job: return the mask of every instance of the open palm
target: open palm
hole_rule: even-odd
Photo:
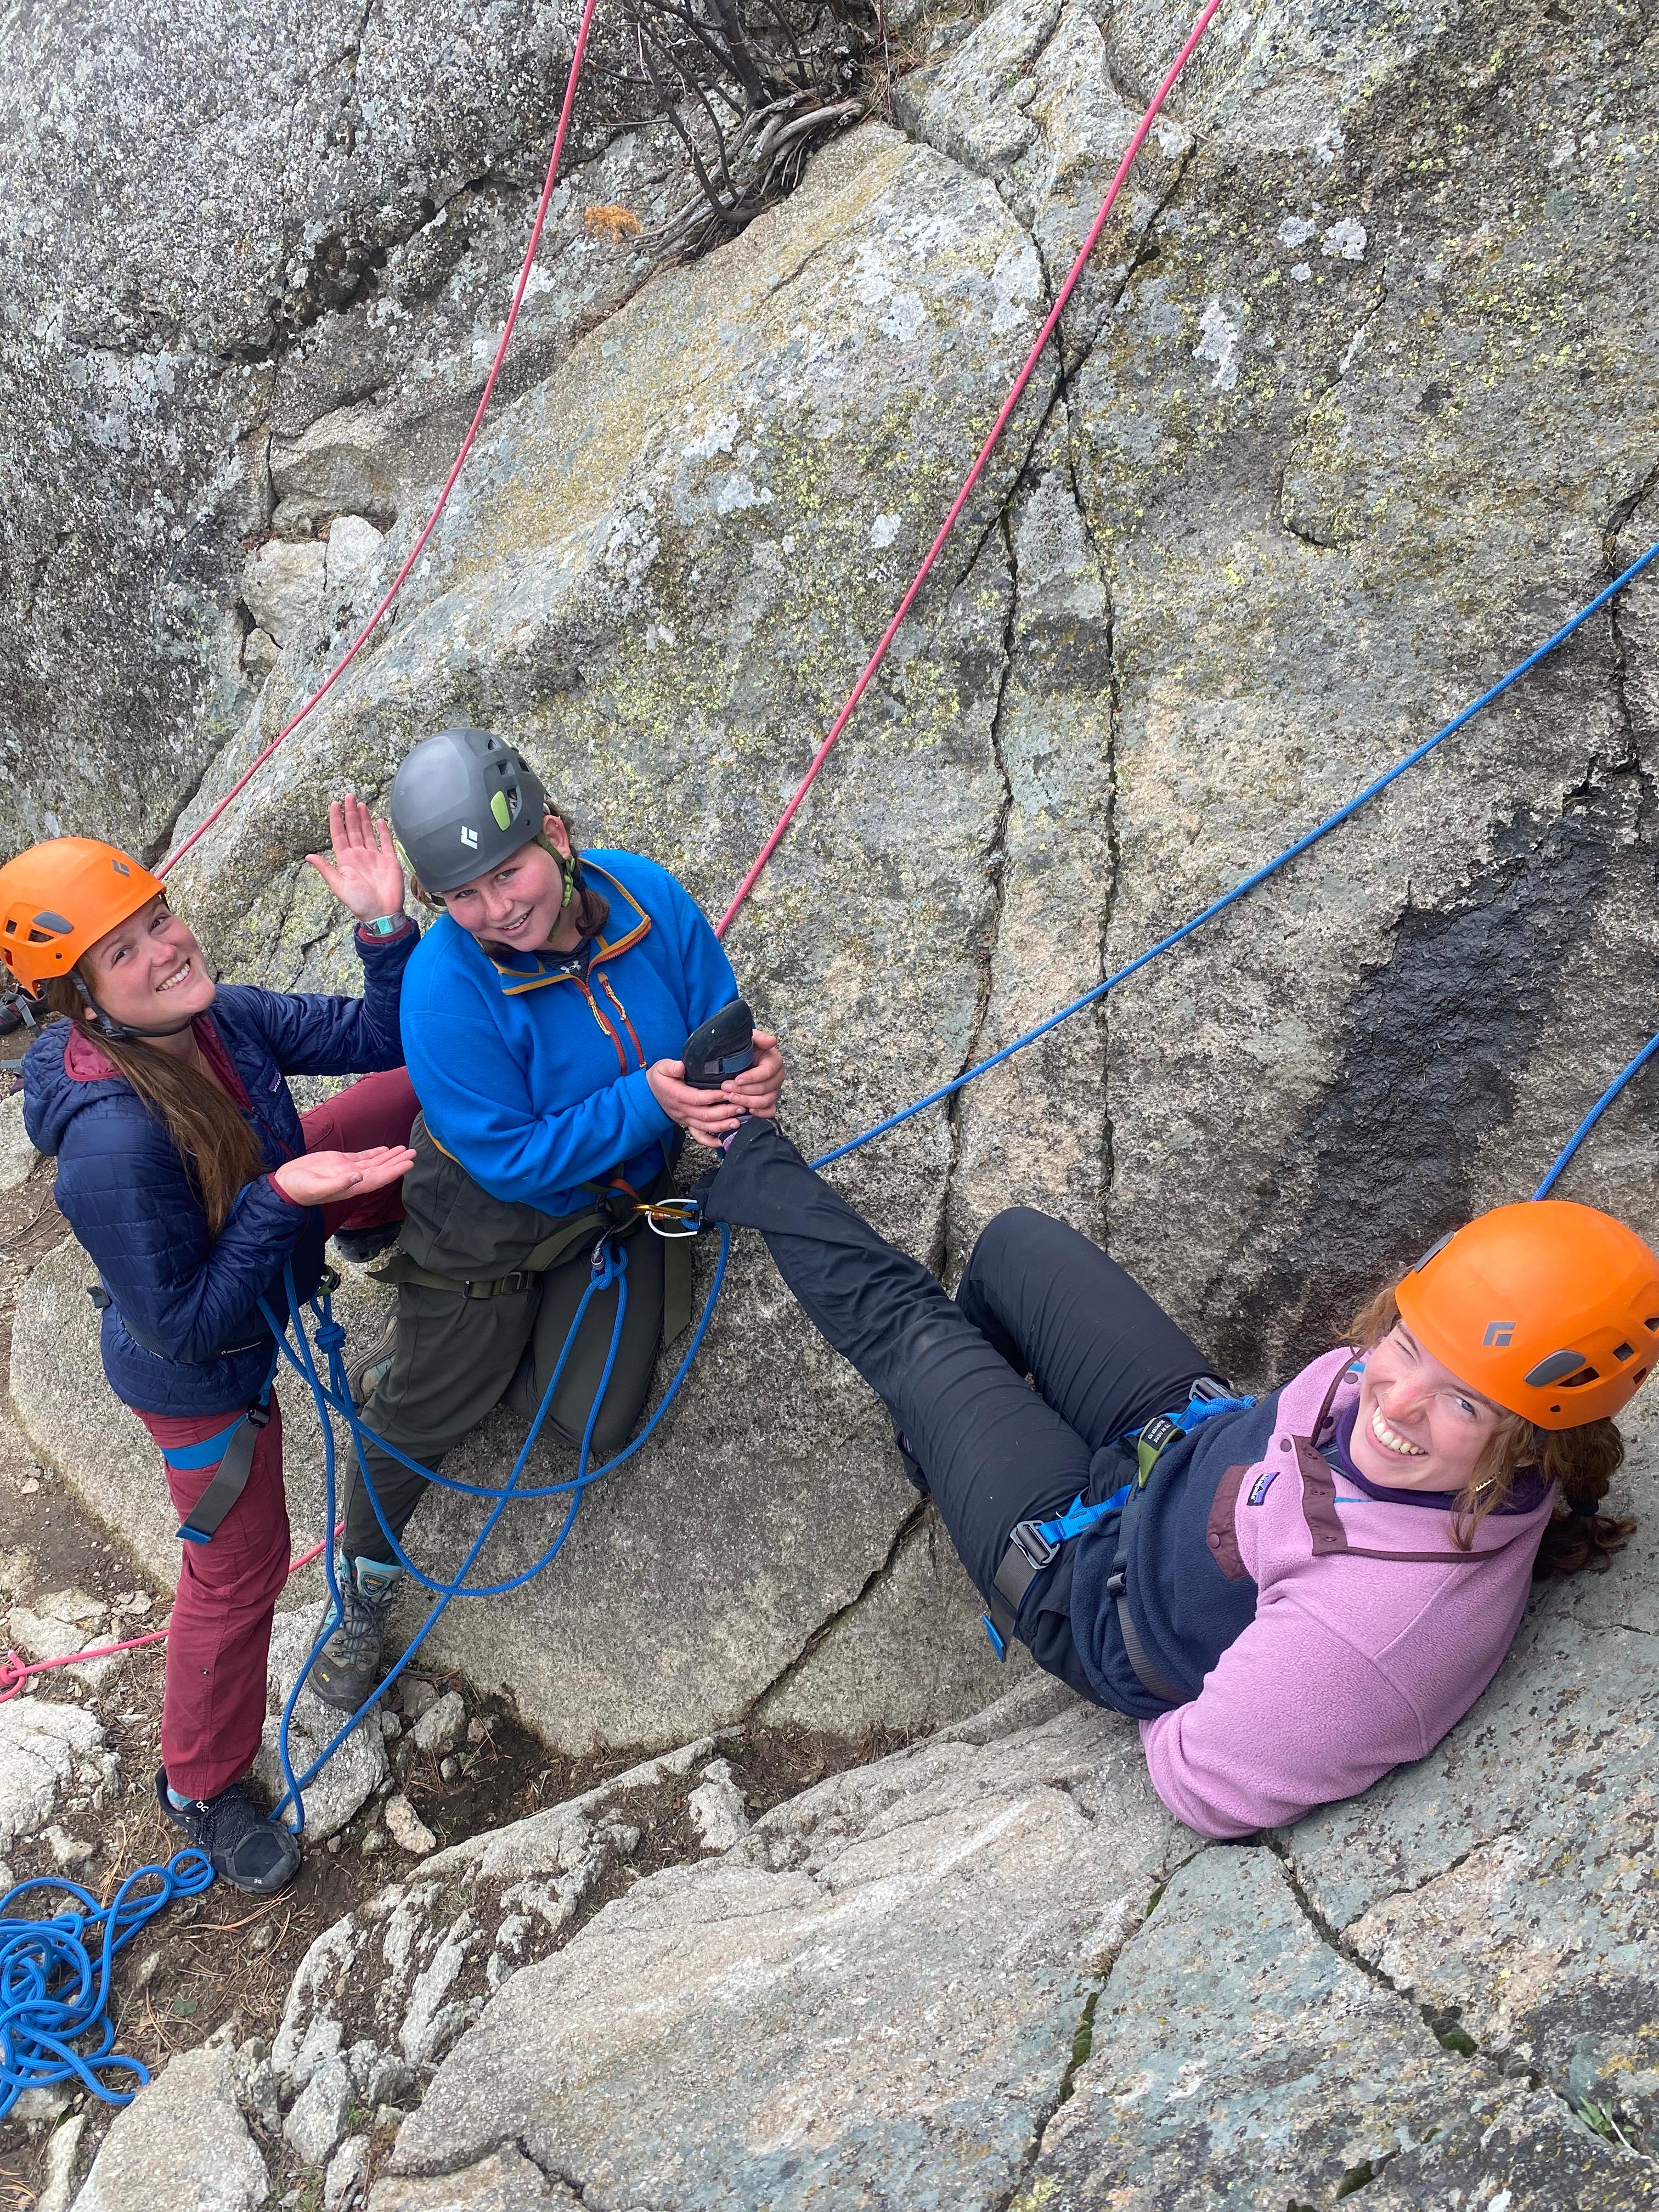
[[[338,900],[360,921],[368,921],[400,912],[404,901],[404,875],[389,825],[374,817],[361,799],[349,793],[330,805],[330,823],[332,858],[313,853],[306,857]]]

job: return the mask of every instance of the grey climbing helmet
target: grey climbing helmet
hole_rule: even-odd
[[[549,803],[541,781],[507,741],[495,734],[471,727],[451,727],[420,742],[399,765],[392,785],[390,811],[392,830],[421,886],[430,894],[446,893],[489,872],[541,833]]]

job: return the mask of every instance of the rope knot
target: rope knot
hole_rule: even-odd
[[[347,1333],[343,1324],[330,1320],[319,1327],[316,1332],[316,1342],[319,1348],[326,1355],[343,1350],[347,1340]]]
[[[23,1662],[15,1650],[9,1650],[0,1661],[0,1704],[8,1701],[19,1694],[32,1671]]]

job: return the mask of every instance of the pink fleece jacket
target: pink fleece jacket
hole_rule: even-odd
[[[1224,1571],[1249,1575],[1260,1591],[1255,1620],[1222,1655],[1194,1701],[1139,1724],[1151,1777],[1160,1799],[1184,1823],[1209,1838],[1230,1838],[1294,1821],[1316,1806],[1355,1796],[1397,1764],[1423,1758],[1474,1702],[1504,1658],[1523,1614],[1537,1547],[1557,1500],[1554,1489],[1529,1513],[1486,1517],[1467,1553],[1453,1544],[1448,1513],[1367,1498],[1337,1477],[1316,1449],[1358,1395],[1349,1352],[1339,1349],[1312,1363],[1281,1389],[1275,1427],[1261,1459],[1223,1478],[1210,1525],[1210,1545]]]

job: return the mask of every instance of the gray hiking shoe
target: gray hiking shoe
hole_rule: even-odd
[[[323,1703],[346,1714],[356,1713],[370,1697],[379,1681],[390,1602],[402,1569],[362,1559],[349,1562],[336,1559],[343,1610],[309,1670],[309,1686]]]

